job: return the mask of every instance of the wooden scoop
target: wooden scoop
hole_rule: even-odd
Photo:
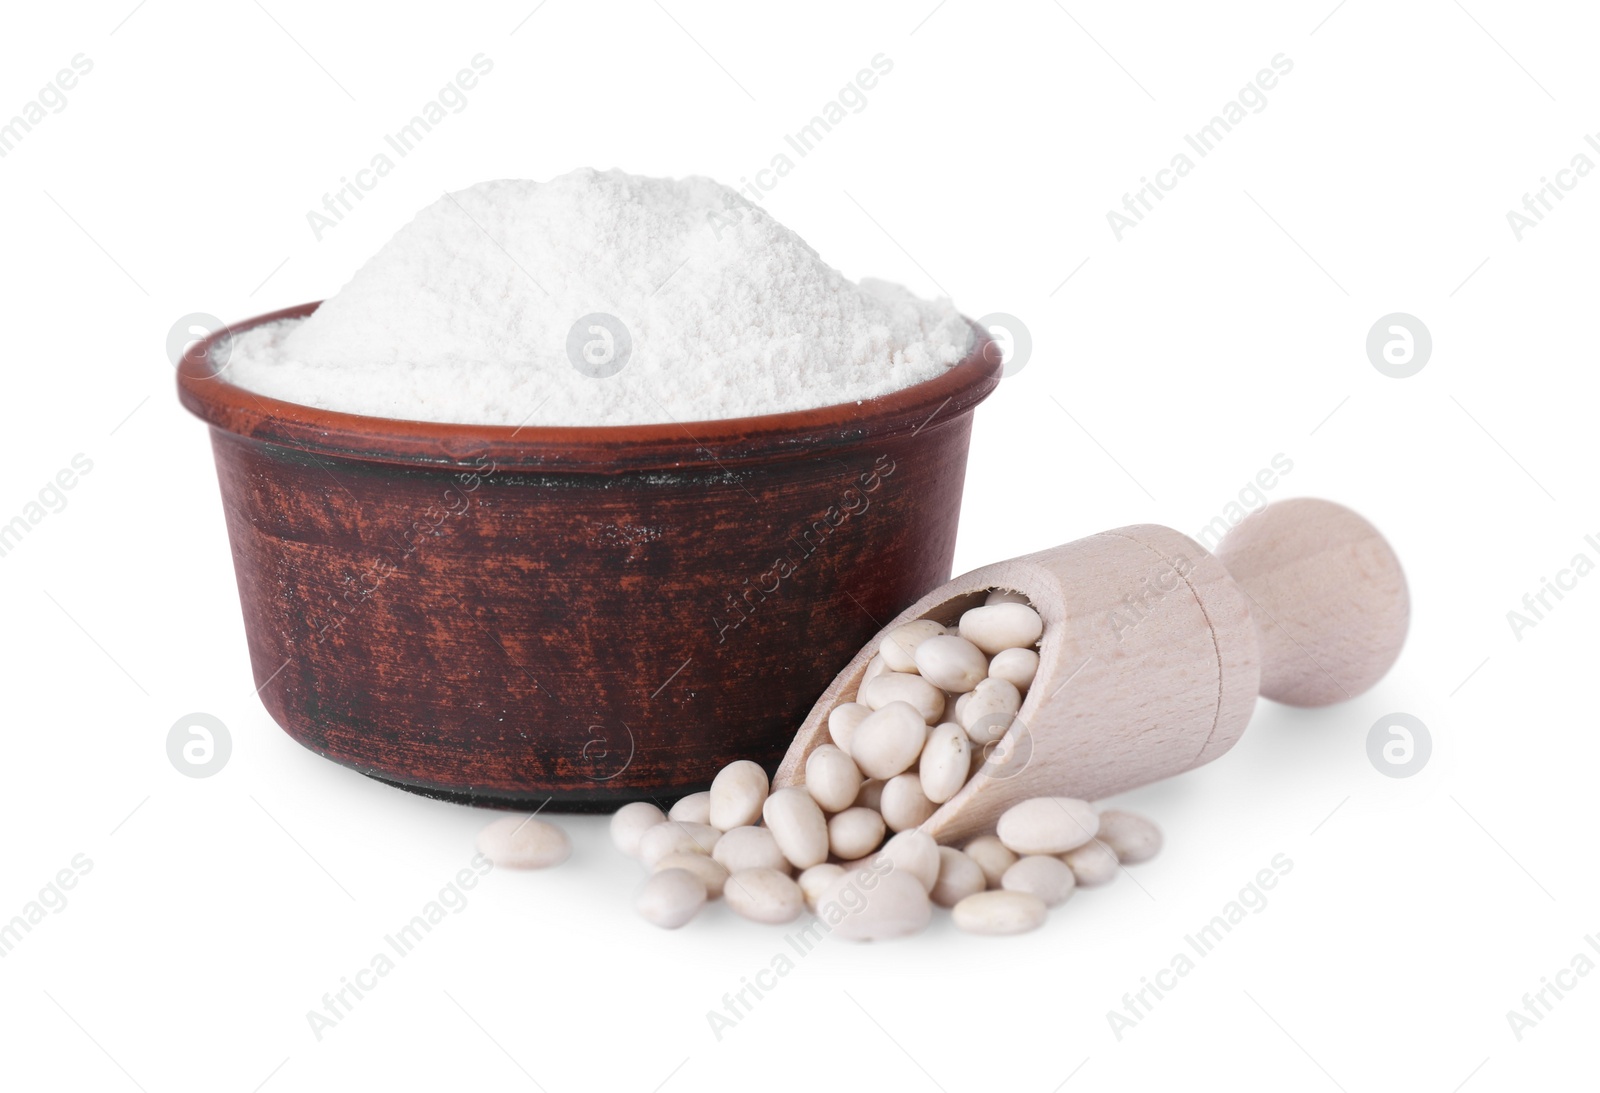
[[[1247,725],[1258,694],[1292,705],[1319,706],[1353,697],[1374,685],[1395,662],[1409,626],[1409,597],[1403,572],[1391,547],[1371,524],[1347,508],[1318,499],[1294,499],[1270,505],[1229,531],[1214,555],[1178,531],[1152,524],[1121,528],[969,572],[923,597],[885,627],[839,674],[808,715],[775,775],[774,787],[801,784],[810,750],[829,740],[827,713],[854,696],[883,636],[915,618],[951,625],[995,588],[1026,594],[1044,622],[1039,669],[1012,726],[961,790],[921,826],[942,843],[992,831],[999,814],[1019,800],[1052,794],[1094,801],[1202,765],[1229,750]]]

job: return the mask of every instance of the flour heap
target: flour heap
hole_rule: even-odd
[[[310,317],[254,328],[231,339],[226,377],[261,395],[325,409],[402,419],[489,425],[614,425],[707,420],[801,410],[875,397],[933,378],[963,358],[971,330],[948,300],[924,301],[899,285],[868,279],[857,285],[823,262],[802,239],[735,191],[707,178],[657,179],[584,169],[541,183],[519,180],[486,181],[427,206]]]

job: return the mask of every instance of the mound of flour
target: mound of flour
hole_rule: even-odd
[[[702,177],[672,181],[581,169],[543,184],[518,180],[485,182],[426,207],[310,317],[261,327],[236,336],[229,347],[227,379],[254,392],[305,405],[390,418],[489,425],[609,425],[716,419],[799,410],[873,397],[932,378],[959,360],[969,348],[969,328],[947,300],[923,301],[900,286],[869,279],[857,285],[823,262],[801,238],[729,188]]]

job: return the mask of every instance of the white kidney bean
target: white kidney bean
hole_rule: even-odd
[[[499,818],[482,829],[477,838],[477,848],[497,866],[516,869],[531,869],[549,867],[565,861],[571,854],[571,842],[564,829],[529,816],[512,815]]]
[[[705,824],[710,824],[710,792],[702,791],[681,798],[668,810],[667,819],[675,821],[684,821]]]
[[[797,869],[806,869],[825,861],[829,853],[827,822],[822,810],[805,787],[786,787],[769,794],[763,808],[763,820],[787,860]]]
[[[969,641],[961,637],[942,634],[927,638],[917,646],[915,654],[916,667],[921,676],[936,687],[959,694],[970,691],[989,674],[989,662],[984,653]]]
[[[879,858],[885,858],[892,864],[895,871],[911,875],[921,884],[925,892],[931,891],[938,877],[940,865],[939,847],[932,837],[923,832],[914,829],[901,831],[891,837],[879,852]]]
[[[918,711],[925,723],[935,723],[944,710],[946,697],[940,689],[921,676],[898,673],[886,673],[861,686],[857,699],[872,710],[877,711],[894,702],[908,703]]]
[[[1035,650],[1024,648],[1009,648],[997,653],[989,663],[987,672],[990,677],[1007,680],[1020,692],[1026,692],[1035,678],[1039,663],[1039,655]]]
[[[831,863],[822,863],[802,871],[796,879],[809,910],[815,911],[820,897],[832,882],[846,873],[840,865]]]
[[[952,919],[957,928],[970,933],[998,936],[1024,933],[1037,928],[1046,920],[1047,908],[1039,897],[1026,892],[994,890],[972,894],[963,899],[952,908]]]
[[[1114,879],[1119,869],[1118,857],[1116,852],[1097,838],[1087,843],[1062,854],[1060,858],[1075,876],[1077,884],[1087,887],[1104,884]]]
[[[761,814],[761,809],[769,789],[769,780],[763,768],[751,760],[737,760],[724,767],[714,778],[710,790],[709,813],[711,825],[724,831],[754,823]]]
[[[1073,871],[1061,858],[1045,855],[1031,855],[1022,857],[1004,872],[1000,885],[1004,890],[1030,893],[1040,898],[1047,907],[1054,907],[1064,902],[1075,890],[1077,882]]]
[[[639,842],[646,830],[666,821],[666,817],[657,806],[649,802],[639,801],[622,806],[611,818],[609,825],[610,836],[617,849],[628,856],[637,858],[639,851]]]
[[[854,803],[854,807],[868,808],[875,812],[881,810],[881,804],[882,794],[885,783],[883,779],[865,779]]]
[[[870,708],[858,702],[845,702],[831,710],[828,719],[829,734],[835,745],[847,754],[851,753],[854,732],[861,722],[873,712]]]
[[[1098,829],[1098,817],[1088,802],[1066,797],[1039,797],[1023,801],[1007,809],[997,821],[996,834],[1005,846],[1020,855],[1033,854],[1061,854],[1087,843],[1095,837]]]
[[[941,907],[950,908],[967,896],[986,889],[987,881],[983,871],[973,859],[963,852],[952,847],[939,847],[939,871],[930,895],[931,901]]]
[[[962,614],[958,628],[959,634],[991,657],[1007,648],[1031,646],[1041,637],[1043,626],[1041,618],[1031,606],[1019,603],[1004,602],[973,608]]]
[[[653,924],[664,929],[675,929],[684,925],[697,914],[707,901],[707,888],[699,877],[685,869],[670,868],[652,874],[644,883],[635,898],[635,906],[640,915]]]
[[[1158,826],[1144,817],[1127,811],[1113,809],[1101,812],[1097,838],[1113,850],[1121,863],[1136,863],[1150,859],[1162,848],[1163,836]]]
[[[957,697],[952,710],[953,715],[950,719],[958,723],[962,723],[965,709],[970,703],[972,696],[972,692],[967,692],[962,694]]]
[[[880,876],[869,867],[849,872],[835,879],[818,899],[819,906],[835,903],[848,912],[834,924],[833,934],[853,941],[881,941],[911,936],[925,929],[931,918],[931,906],[925,889],[914,876],[896,871]],[[854,895],[847,894],[852,885],[858,890]]]
[[[868,663],[861,680],[862,684],[881,674],[890,670],[882,655],[880,654],[874,656]]]
[[[838,746],[831,744],[822,744],[815,748],[807,758],[805,768],[805,787],[819,806],[828,812],[837,812],[849,807],[855,801],[862,782],[861,772],[849,755]]]
[[[912,673],[918,671],[915,660],[916,650],[921,643],[931,637],[942,636],[946,633],[944,625],[930,620],[914,620],[885,635],[880,643],[878,655],[882,657],[888,669],[895,672]]]
[[[1029,600],[1023,593],[1006,590],[997,589],[989,591],[985,599],[985,605],[991,605],[999,603],[1016,603],[1031,605]]]
[[[851,756],[860,770],[870,777],[887,779],[908,770],[918,759],[929,731],[919,710],[904,702],[894,701],[878,709],[859,725],[852,740]]]
[[[652,868],[661,859],[672,853],[695,853],[710,855],[720,840],[722,833],[714,827],[688,822],[665,821],[646,830],[639,843],[638,858],[647,868]]]
[[[996,836],[986,835],[975,838],[964,845],[963,852],[979,866],[983,873],[988,887],[999,888],[1003,873],[1017,860],[1017,855],[1005,846]]]
[[[998,741],[1010,727],[1020,707],[1022,699],[1020,691],[1007,680],[990,677],[979,682],[962,711],[960,722],[974,744],[984,745]]]
[[[929,735],[919,758],[919,774],[923,795],[936,804],[941,804],[954,796],[969,778],[971,771],[971,746],[965,731],[959,724],[950,722],[936,726]]]
[[[698,853],[672,853],[655,862],[654,870],[658,872],[669,869],[681,869],[693,874],[701,880],[705,887],[707,898],[714,899],[721,897],[725,882],[729,874],[725,867],[711,858]]]
[[[790,865],[770,830],[764,827],[744,826],[725,832],[714,848],[711,856],[731,873],[760,868],[775,870],[787,874],[790,870]]]
[[[890,830],[897,832],[905,831],[917,827],[932,815],[937,806],[923,794],[919,775],[907,772],[889,779],[884,787],[880,809],[884,822]]]
[[[878,848],[883,839],[885,828],[883,817],[871,808],[853,807],[831,817],[828,822],[830,849],[835,856],[845,860],[862,858]]]
[[[792,921],[804,911],[804,899],[801,890],[794,880],[785,873],[769,868],[753,868],[731,872],[724,888],[724,900],[735,913],[753,921],[769,924],[782,924]]]

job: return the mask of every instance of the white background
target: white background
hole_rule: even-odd
[[[1572,1087],[1590,1072],[1600,975],[1588,976],[1518,1041],[1505,1016],[1600,934],[1594,855],[1594,655],[1600,576],[1584,580],[1518,641],[1505,616],[1600,533],[1591,487],[1594,261],[1600,178],[1589,176],[1519,242],[1505,216],[1600,131],[1593,13],[1576,4],[1520,5],[1498,0],[1199,5],[1037,1],[719,6],[695,0],[340,6],[296,0],[126,1],[10,10],[0,44],[0,116],[19,108],[79,52],[94,71],[0,163],[6,329],[0,523],[16,515],[79,452],[94,468],[0,565],[6,710],[0,919],[19,912],[78,853],[94,863],[69,898],[0,962],[0,1082],[13,1087],[171,1090],[480,1087],[544,1090],[852,1087],[1053,1090],[1183,1087],[1471,1090]],[[781,950],[781,934],[713,910],[679,933],[655,931],[629,909],[638,869],[609,848],[600,818],[563,819],[577,846],[570,864],[542,874],[497,873],[319,1043],[305,1020],[467,861],[483,814],[401,793],[317,758],[276,729],[254,696],[206,431],[178,407],[163,342],[177,317],[197,310],[232,319],[329,294],[413,212],[448,190],[497,176],[544,178],[583,165],[737,181],[753,173],[880,51],[894,71],[765,201],[847,275],[880,275],[954,298],[968,315],[1012,312],[1032,331],[1034,355],[977,413],[957,571],[1130,522],[1157,521],[1194,533],[1281,451],[1295,464],[1273,496],[1324,495],[1357,507],[1392,539],[1411,577],[1415,624],[1399,665],[1373,692],[1314,713],[1262,704],[1243,742],[1216,764],[1127,797],[1168,831],[1165,853],[1105,889],[1080,892],[1036,934],[998,942],[954,933],[945,916],[915,941],[876,948],[824,943],[719,1042],[704,1015]],[[495,70],[343,223],[316,242],[304,216],[480,51]],[[1280,52],[1295,66],[1253,113],[1120,243],[1105,216]],[[1248,920],[1120,1041],[1105,1018],[1278,853],[1294,868]],[[1428,324],[1435,352],[1413,379],[1380,376],[1363,349],[1375,319],[1401,310]],[[192,780],[167,761],[167,729],[191,710],[223,718],[235,748],[221,774]],[[1366,757],[1367,730],[1395,710],[1427,723],[1434,754],[1415,777],[1387,778]]]

